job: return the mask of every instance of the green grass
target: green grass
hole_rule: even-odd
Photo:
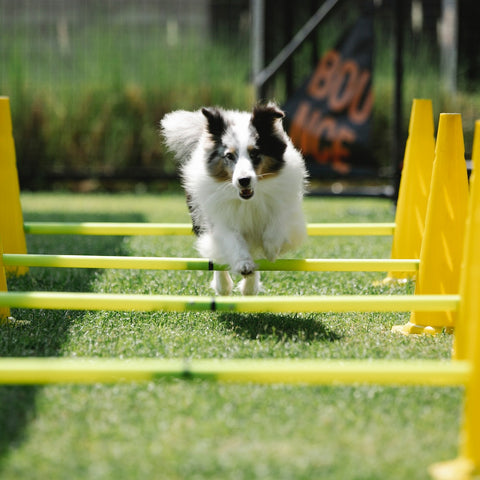
[[[27,387],[0,387],[0,479],[120,479],[143,478],[182,479],[425,479],[429,464],[457,456],[462,391],[450,388],[354,386],[348,387],[311,387],[240,385],[163,380],[142,384]],[[0,356],[211,358],[449,359],[453,339],[445,333],[436,337],[403,337],[391,333],[390,326],[407,322],[408,314],[349,313],[275,315],[75,312],[14,310],[16,323],[0,327]],[[183,195],[73,195],[59,194],[22,194],[25,220],[189,221]],[[32,269],[27,277],[9,280],[10,289],[189,294],[209,294],[210,275],[206,272],[96,271]],[[29,252],[55,253],[194,256],[193,237],[68,237],[28,236]],[[329,294],[411,293],[414,286],[374,287],[371,282],[384,278],[382,273],[296,273],[270,272],[262,275],[267,294]],[[305,205],[308,221],[393,221],[393,210],[389,201],[374,199],[307,199]],[[389,237],[311,237],[295,255],[299,257],[389,257],[391,242]]]

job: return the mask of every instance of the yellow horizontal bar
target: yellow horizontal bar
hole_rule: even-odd
[[[3,254],[3,262],[5,266],[72,268],[96,268],[170,270],[227,270],[228,266],[216,264],[205,259],[197,258],[138,257],[116,256],[51,255],[36,254]],[[280,259],[274,262],[263,260],[256,261],[260,271],[382,271],[417,272],[419,265],[419,259],[406,260],[402,259]]]
[[[118,223],[114,222],[82,222],[78,223],[70,222],[24,222],[24,231],[28,234],[50,234],[73,235],[123,235],[127,236],[132,235],[192,235],[192,224],[172,223],[134,223],[122,222]]]
[[[265,260],[259,260],[256,262],[260,270],[265,271],[322,271],[352,272],[356,271],[385,272],[417,272],[420,264],[420,259],[280,259],[273,262],[269,262]]]
[[[386,236],[393,235],[395,230],[395,223],[310,223],[307,227],[308,236],[322,236],[329,235],[327,236],[339,235],[341,236],[374,235]]]
[[[5,266],[18,266],[39,267],[62,268],[93,268],[104,269],[108,268],[117,269],[140,269],[163,270],[211,270],[215,267],[216,270],[222,270],[227,268],[221,265],[214,265],[206,259],[194,258],[145,257],[127,256],[99,256],[67,255],[20,254],[3,254],[3,261]]]
[[[233,311],[246,313],[263,312],[291,313],[296,312],[306,313],[311,312],[376,312],[429,311],[457,311],[460,301],[460,295],[398,295],[390,296],[382,295],[335,295],[331,296],[274,296],[244,297],[217,297],[215,301],[217,311]]]
[[[51,234],[76,235],[192,235],[192,224],[174,223],[126,223],[84,222],[80,223],[66,222],[24,222],[24,231],[28,234]],[[311,236],[338,235],[393,235],[395,228],[395,223],[310,223],[307,227],[307,233]]]
[[[88,293],[42,292],[0,292],[0,307],[38,309],[87,310],[130,311],[176,311],[181,312],[190,311],[249,312],[275,312],[280,313],[307,312],[345,312],[358,311],[364,312],[437,311],[457,311],[460,301],[460,295],[371,295],[357,296],[353,295],[327,296],[253,296],[240,297],[228,296],[223,297],[193,296]]]
[[[161,378],[201,379],[213,381],[242,383],[319,385],[324,384],[337,385],[350,384],[413,385],[446,386],[457,386],[467,384],[471,378],[472,370],[470,363],[465,361],[414,361],[356,360],[344,361],[322,360],[196,360],[188,363],[182,360],[158,359],[134,359],[128,360],[88,358],[84,359],[49,358],[2,358],[0,362],[0,384],[98,383],[129,382],[151,381]]]

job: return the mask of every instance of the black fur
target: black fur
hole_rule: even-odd
[[[274,159],[278,162],[278,169],[282,167],[284,162],[283,158],[287,145],[281,131],[275,124],[278,120],[284,117],[284,113],[276,107],[268,105],[259,105],[254,108],[251,121],[251,124],[258,134],[257,145],[261,154],[265,155]]]
[[[189,194],[187,192],[186,197],[186,201],[187,205],[192,221],[192,228],[193,232],[197,237],[204,231],[204,227],[200,224],[196,223],[195,219],[197,218],[196,214],[195,213],[198,207],[195,206],[195,203]]]
[[[212,107],[209,108],[205,107],[201,109],[204,116],[206,117],[208,130],[212,137],[214,141],[219,140],[225,132],[227,127],[225,120],[221,112],[218,108]]]
[[[220,162],[226,147],[222,143],[222,137],[226,132],[227,128],[227,124],[220,109],[213,107],[205,107],[201,110],[207,121],[207,130],[213,143],[213,147],[208,155],[207,163],[207,167],[211,176],[217,178],[221,181],[226,180],[222,173]]]

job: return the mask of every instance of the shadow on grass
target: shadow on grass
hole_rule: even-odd
[[[66,311],[26,310],[12,309],[13,322],[0,326],[0,357],[35,357],[60,356],[64,345],[68,337],[71,323],[81,321],[84,311]],[[0,386],[0,471],[2,458],[6,456],[11,448],[14,448],[23,441],[27,425],[36,415],[35,408],[36,396],[41,387],[33,386]],[[32,253],[83,254],[100,255],[125,254],[123,236],[69,236],[29,235],[27,239],[28,251]],[[12,291],[90,291],[97,271],[92,269],[55,269],[33,268],[28,274],[21,277],[9,277],[8,288]],[[108,214],[75,213],[68,214],[68,218],[63,214],[52,212],[48,214],[28,215],[28,221],[112,221],[137,222],[146,221],[141,215],[135,214],[112,215]]]
[[[268,337],[278,338],[279,342],[288,339],[297,341],[314,342],[334,342],[339,340],[343,337],[338,333],[329,329],[319,321],[317,317],[313,315],[264,313],[256,314],[225,313],[220,315],[220,321],[224,323],[227,329],[247,339],[260,339]]]

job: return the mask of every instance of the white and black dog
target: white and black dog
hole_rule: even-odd
[[[203,108],[196,112],[176,111],[166,114],[161,124],[168,148],[174,152],[181,165],[181,174],[200,255],[215,262],[229,265],[231,271],[244,277],[238,286],[244,295],[258,294],[260,288],[260,279],[254,259],[265,258],[272,261],[288,250],[297,247],[306,238],[306,227],[302,204],[307,175],[303,158],[293,145],[282,126],[283,112],[273,103],[255,106],[252,113],[212,108]],[[232,292],[233,283],[228,271],[215,271],[212,286],[217,294],[228,295]]]

